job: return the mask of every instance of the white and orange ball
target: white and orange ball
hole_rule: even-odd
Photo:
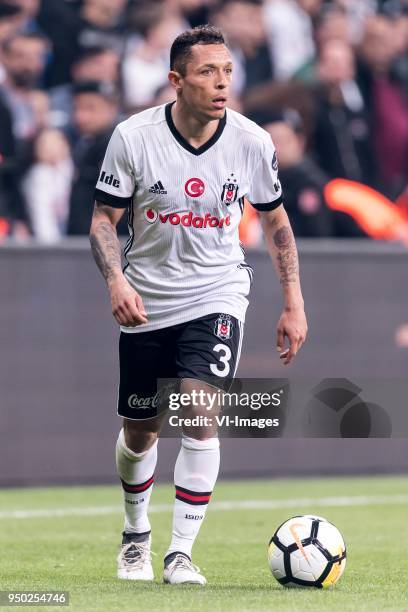
[[[346,547],[342,536],[339,531],[332,523],[321,517],[309,515],[300,515],[291,518],[278,527],[271,539],[268,548],[268,559],[270,568],[273,575],[281,584],[287,587],[306,587],[325,588],[333,586],[343,574],[346,564]]]

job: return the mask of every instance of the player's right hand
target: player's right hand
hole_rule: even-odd
[[[133,289],[125,277],[121,277],[110,282],[108,286],[110,295],[112,309],[112,313],[118,323],[123,326],[133,327],[147,322],[147,317],[141,296]]]

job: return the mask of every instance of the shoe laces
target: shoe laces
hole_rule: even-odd
[[[146,561],[151,561],[151,555],[154,554],[150,550],[148,542],[136,543],[138,542],[131,542],[123,546],[121,556],[125,564],[134,568],[138,568],[142,569]]]
[[[198,573],[200,573],[200,568],[192,563],[192,561],[185,556],[183,555],[177,555],[171,564],[173,570],[179,569],[184,570],[192,571]]]

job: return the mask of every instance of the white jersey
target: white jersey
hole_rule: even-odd
[[[122,327],[123,331],[137,333],[166,327],[218,312],[229,314],[244,322],[253,270],[246,264],[238,233],[238,226],[242,215],[245,197],[260,211],[272,210],[281,204],[281,187],[278,179],[276,154],[269,133],[235,111],[228,109],[211,139],[197,149],[193,148],[177,130],[171,116],[171,103],[146,110],[117,125],[108,146],[95,193],[95,200],[113,207],[128,208],[129,238],[125,248],[126,261],[125,274],[129,282],[141,296],[147,313],[148,323],[135,327]]]

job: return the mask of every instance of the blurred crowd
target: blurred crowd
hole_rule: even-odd
[[[21,240],[31,236],[45,243],[57,242],[62,236],[88,234],[93,205],[93,191],[107,144],[117,122],[144,108],[174,100],[173,90],[168,86],[169,48],[176,35],[191,26],[208,23],[219,26],[226,34],[234,61],[233,91],[229,106],[247,115],[269,131],[277,148],[286,206],[297,237],[363,236],[364,232],[350,215],[333,212],[325,203],[324,186],[332,178],[342,178],[366,184],[395,202],[406,189],[408,177],[408,0],[16,0],[0,0],[0,233]],[[125,221],[119,231],[127,233]]]

